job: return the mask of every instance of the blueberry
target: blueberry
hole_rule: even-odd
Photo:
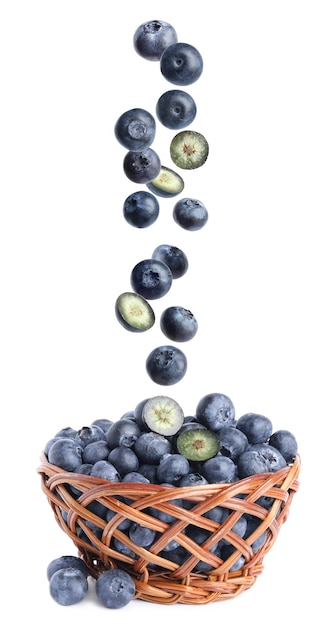
[[[92,422],[92,426],[98,425],[104,432],[106,432],[113,422],[110,419],[106,418],[98,418]]]
[[[130,539],[137,545],[143,547],[147,547],[152,544],[156,537],[156,532],[152,529],[135,522],[130,525],[128,532]]]
[[[137,228],[145,228],[151,226],[158,218],[160,210],[160,206],[156,196],[149,192],[148,191],[140,190],[129,195],[124,202],[123,207],[123,215],[128,224]]]
[[[144,332],[150,329],[155,324],[155,313],[148,301],[142,296],[136,293],[127,291],[120,294],[116,299],[115,308],[116,318],[125,329],[132,332]]]
[[[291,432],[287,430],[282,429],[275,432],[271,435],[269,440],[269,444],[273,446],[280,452],[287,462],[287,463],[291,463],[295,458],[297,454],[298,450],[297,441],[295,437]]]
[[[67,471],[74,471],[82,462],[82,447],[74,440],[66,438],[59,438],[54,441],[49,450],[48,455],[48,459],[50,463],[59,467]]]
[[[184,353],[177,347],[170,345],[163,345],[152,350],[148,356],[146,362],[146,369],[149,376],[155,383],[167,386],[172,385],[182,380],[187,370],[187,359]]]
[[[139,467],[138,472],[148,479],[150,483],[157,483],[156,473],[157,467],[157,465],[155,465],[148,463],[142,463]]]
[[[160,58],[160,70],[165,79],[174,84],[180,86],[184,86],[192,84],[199,78],[203,70],[203,60],[201,54],[192,44],[177,42],[167,47]]]
[[[184,188],[184,181],[179,173],[167,167],[162,165],[160,171],[156,177],[151,181],[147,183],[147,188],[154,194],[164,198],[170,198],[175,196],[182,192]]]
[[[157,468],[157,477],[160,483],[169,483],[174,484],[178,482],[182,477],[189,473],[190,466],[188,461],[183,455],[177,454],[169,454],[164,457],[160,462]]]
[[[89,575],[89,570],[85,562],[80,557],[69,555],[64,555],[53,560],[48,564],[47,569],[47,578],[49,582],[53,574],[57,571],[61,569],[69,568],[73,568],[81,570],[86,577]]]
[[[181,278],[187,272],[188,268],[188,260],[186,254],[178,247],[167,244],[161,244],[155,248],[152,254],[152,258],[161,261],[167,265],[170,269],[172,273],[173,279]]]
[[[208,484],[208,482],[206,478],[202,475],[198,473],[193,472],[189,472],[189,473],[182,477],[177,485],[181,487],[190,486],[196,486]]]
[[[114,130],[116,138],[122,145],[124,147],[131,151],[141,151],[148,147],[152,144],[155,137],[156,129],[156,123],[153,115],[144,109],[140,108],[134,108],[123,113],[116,122]]]
[[[196,103],[190,94],[181,90],[176,89],[174,90],[170,90],[162,94],[157,102],[156,109],[157,118],[166,128],[177,130],[182,129],[190,125],[195,118],[197,113]]]
[[[175,135],[170,144],[170,155],[173,162],[176,166],[182,169],[189,170],[196,169],[204,165],[208,157],[209,151],[209,147],[208,142],[202,134],[196,131],[187,129],[189,130],[184,130]]]
[[[188,309],[182,306],[174,305],[165,309],[160,316],[160,327],[165,336],[172,341],[181,342],[185,342],[194,338],[198,330],[198,323],[193,313]]]
[[[203,476],[208,480],[209,483],[230,483],[235,481],[236,477],[236,466],[234,462],[230,458],[218,455],[203,462]]]
[[[143,297],[149,300],[161,298],[163,296],[169,291],[172,285],[173,277],[170,269],[164,262],[150,258],[139,262],[133,267],[130,278],[132,287],[134,291]]]
[[[254,451],[269,461],[270,471],[275,472],[281,469],[287,465],[287,463],[281,452],[271,445],[267,443],[261,443],[257,444],[252,444],[249,448],[250,451]]]
[[[86,595],[88,591],[88,583],[86,575],[82,571],[82,570],[75,567],[67,567],[62,569],[57,570],[52,576],[49,583],[49,589],[52,597],[59,605],[67,606],[75,604],[81,601]]]
[[[150,430],[166,437],[174,435],[179,431],[183,423],[184,415],[182,408],[175,400],[165,395],[158,395],[150,398],[146,401],[142,409],[142,416],[144,422]]]
[[[126,446],[118,446],[111,450],[108,457],[108,461],[114,466],[121,476],[123,476],[127,473],[131,471],[137,471],[139,467],[139,462],[138,458],[133,449]]]
[[[172,25],[162,20],[152,20],[139,25],[135,31],[133,38],[133,44],[136,51],[143,58],[150,61],[159,61],[164,50],[169,46],[177,42],[177,33]]]
[[[106,480],[113,482],[120,482],[121,480],[120,474],[114,466],[106,460],[101,460],[96,462],[93,466],[91,470],[91,476]]]
[[[157,465],[164,455],[171,452],[171,442],[167,438],[160,434],[153,432],[145,432],[139,436],[135,444],[134,449],[141,462],[152,465]]]
[[[238,419],[236,423],[236,427],[240,430],[247,436],[249,443],[253,444],[258,443],[262,443],[267,441],[272,433],[272,424],[271,420],[267,417],[256,413],[248,413],[243,415]]]
[[[123,476],[122,481],[124,482],[137,483],[146,484],[150,483],[149,479],[138,471],[131,471],[129,472]]]
[[[128,151],[125,156],[123,162],[123,170],[128,179],[135,183],[141,184],[148,183],[155,179],[158,175],[161,168],[161,163],[158,154],[151,148],[146,148],[140,151]]]
[[[65,427],[61,429],[56,433],[55,437],[60,438],[67,438],[74,439],[77,433],[77,432],[74,428],[70,427]]]
[[[202,229],[206,224],[208,220],[208,212],[203,202],[197,199],[185,197],[177,201],[173,210],[173,218],[176,223],[184,229],[188,231],[196,231]]]
[[[110,426],[106,433],[106,437],[108,445],[112,449],[119,446],[124,446],[133,447],[138,437],[141,433],[140,427],[138,425],[134,420],[126,419],[122,419],[124,420],[119,420]]]
[[[214,431],[217,431],[224,427],[235,425],[235,408],[230,398],[224,394],[220,393],[209,393],[202,397],[198,403],[196,409],[196,416],[199,422],[208,428]]]
[[[107,570],[98,576],[96,583],[96,593],[98,598],[105,607],[113,609],[121,608],[125,606],[134,598],[136,590],[135,588],[135,584],[130,575],[125,571],[117,568]]]
[[[110,449],[106,441],[101,440],[95,441],[90,443],[83,449],[82,456],[83,463],[88,464],[93,464],[99,460],[107,459],[110,451]]]
[[[104,440],[105,442],[105,433],[103,429],[99,426],[97,424],[81,428],[76,434],[75,441],[84,448],[87,445],[95,441]]]
[[[220,443],[220,451],[222,455],[230,457],[234,462],[238,457],[243,452],[247,449],[249,443],[246,435],[240,430],[234,426],[227,426],[229,427],[224,427],[220,430],[216,432]]]

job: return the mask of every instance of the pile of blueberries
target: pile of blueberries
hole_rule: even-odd
[[[114,422],[108,419],[98,419],[78,430],[69,426],[62,428],[44,446],[46,461],[63,471],[72,472],[116,483],[157,484],[167,488],[198,486],[214,483],[229,484],[256,474],[277,472],[293,462],[297,454],[297,441],[289,430],[274,430],[270,418],[256,413],[248,413],[237,418],[232,400],[223,393],[209,393],[200,399],[193,414],[186,417],[178,402],[164,395],[145,398]],[[179,131],[171,141],[170,154],[173,162],[178,168],[195,169],[205,163],[208,155],[208,141],[199,133],[185,129],[196,117],[196,105],[191,95],[179,88],[197,81],[202,72],[204,63],[198,50],[189,44],[179,42],[174,28],[166,22],[154,20],[138,26],[133,39],[135,50],[145,59],[159,62],[162,75],[178,88],[167,91],[157,101],[156,114],[159,121],[168,128]],[[147,228],[157,219],[159,212],[158,196],[172,198],[183,191],[184,183],[179,173],[161,164],[159,157],[152,147],[156,126],[155,118],[147,111],[138,108],[122,113],[115,125],[115,136],[127,150],[123,164],[124,173],[130,180],[148,186],[126,197],[123,208],[124,217],[129,224],[138,228]],[[148,330],[155,322],[154,311],[149,302],[166,294],[174,280],[184,275],[188,268],[188,260],[184,252],[175,246],[161,245],[154,249],[151,258],[141,260],[131,271],[132,290],[119,295],[115,306],[117,319],[127,331],[140,332]],[[61,605],[70,605],[81,601],[88,593],[90,571],[82,559],[74,556],[61,556],[50,563],[47,569],[50,593],[54,600]],[[155,348],[147,358],[146,369],[151,379],[161,385],[171,385],[182,380],[187,368],[187,361],[183,352],[173,344]],[[106,608],[120,608],[129,603],[136,595],[135,583],[130,575],[120,567],[100,573],[95,584],[97,598]],[[130,539],[126,543],[112,536],[110,547],[121,555],[136,559],[136,553],[128,545],[149,549],[159,537],[159,532],[147,525],[124,519],[116,527]],[[173,342],[185,342],[193,338],[198,330],[195,316],[183,306],[171,306],[162,313],[160,322],[161,330]],[[202,201],[186,197],[175,202],[173,218],[184,229],[196,231],[207,223],[208,212]],[[161,557],[181,565],[192,555],[173,538],[159,553]],[[243,538],[251,538],[260,522],[257,518],[245,512],[233,526],[232,533]],[[233,555],[236,547],[224,537],[209,549],[214,556],[224,561]],[[210,532],[189,523],[183,531],[187,538],[200,546],[207,541]],[[232,512],[225,507],[217,506],[203,514],[209,519],[222,525]],[[116,513],[96,500],[86,507],[108,523]],[[92,532],[99,539],[102,529],[87,521],[90,531],[89,538],[79,524],[76,531],[79,539],[89,544]],[[173,524],[175,517],[158,508],[149,508],[148,514],[168,524]],[[190,509],[195,501],[180,496],[172,502],[177,508]],[[265,532],[250,543],[255,554],[267,540]],[[198,573],[207,573],[213,566],[204,560],[197,563],[194,570]],[[230,572],[241,569],[246,559],[242,556],[231,560]],[[267,509],[272,506],[273,499],[262,495],[257,504]],[[80,490],[69,483],[67,487],[74,500],[81,495]],[[132,504],[120,494],[118,498],[127,504]],[[66,522],[66,509],[62,513]]]
[[[248,413],[236,418],[234,405],[229,397],[221,393],[209,393],[201,398],[192,416],[185,416],[179,404],[167,396],[157,396],[143,399],[135,408],[114,421],[101,418],[78,430],[68,427],[62,429],[45,445],[44,452],[48,462],[66,471],[78,473],[117,483],[149,483],[172,487],[200,486],[210,483],[228,484],[258,473],[278,471],[293,462],[297,453],[297,441],[289,430],[274,430],[270,418],[256,413]],[[122,606],[135,596],[135,587],[130,576],[116,568],[101,575],[97,580],[96,589],[99,599],[110,608]],[[50,578],[50,593],[58,603],[67,604],[76,602],[87,593],[87,575],[72,564],[70,568],[62,567]],[[117,526],[134,544],[149,549],[160,534],[148,526],[125,519]],[[231,530],[241,537],[248,538],[262,520],[244,512]],[[174,539],[160,553],[161,557],[182,565],[191,554]],[[222,539],[210,550],[218,557],[225,561],[236,549],[228,540]],[[183,532],[199,545],[208,540],[209,532],[190,524]],[[232,511],[222,506],[216,506],[204,515],[222,525]],[[88,509],[109,522],[116,513],[98,502],[91,502]],[[136,558],[135,552],[125,543],[114,537],[110,546],[120,554]],[[156,508],[148,512],[168,524],[176,519]],[[181,497],[172,503],[187,510],[195,503]],[[256,503],[268,510],[272,505],[273,499],[263,495]],[[254,553],[262,547],[266,537],[265,532],[252,543]],[[201,560],[196,566],[196,572],[207,572],[213,566]],[[246,560],[241,555],[231,567],[231,572],[240,569]],[[77,535],[86,542],[91,542],[78,525]],[[91,530],[100,538],[102,530],[93,524]],[[69,485],[71,496],[78,497],[81,493]]]

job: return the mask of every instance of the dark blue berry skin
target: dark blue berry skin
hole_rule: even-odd
[[[138,458],[133,449],[126,446],[119,446],[115,448],[109,452],[108,461],[114,466],[122,477],[127,473],[131,471],[137,471],[139,467],[139,462]]]
[[[187,43],[176,42],[167,48],[163,53],[160,60],[160,70],[165,79],[177,86],[184,86],[192,84],[198,80],[202,73],[203,69],[203,59],[197,48]]]
[[[143,432],[138,438],[135,444],[134,449],[136,454],[139,458],[141,463],[149,464],[154,466],[158,464],[164,455],[171,452],[172,445],[169,439],[168,439],[162,435],[149,431],[151,432]]]
[[[204,476],[209,483],[230,483],[235,481],[236,477],[236,466],[231,458],[218,455],[217,456],[209,459],[203,463],[202,471]]]
[[[272,434],[272,423],[268,417],[259,414],[253,413],[247,413],[238,418],[236,423],[236,427],[244,433],[247,437],[250,444],[254,444],[266,442]]]
[[[297,441],[295,437],[291,432],[287,430],[282,429],[277,431],[272,434],[269,440],[269,444],[275,447],[282,455],[288,463],[292,463],[298,453],[298,448]]]
[[[214,431],[219,431],[221,428],[235,425],[235,408],[230,398],[224,394],[220,393],[209,393],[201,398],[196,407],[196,416],[199,422],[208,428]]]
[[[135,588],[135,584],[131,577],[126,571],[118,569],[109,569],[102,573],[96,580],[96,593],[98,598],[105,607],[113,609],[121,608],[125,606],[134,598],[136,590]]]
[[[198,323],[193,313],[184,307],[175,305],[169,307],[162,312],[160,319],[160,327],[162,331],[170,340],[178,342],[186,342],[194,338],[198,329]]]
[[[128,179],[135,183],[142,184],[150,182],[158,176],[161,168],[161,162],[159,156],[151,147],[138,151],[128,151],[125,156],[123,162],[123,170]]]
[[[266,473],[271,471],[270,467],[270,463],[268,459],[255,450],[250,450],[248,449],[239,456],[236,462],[237,466],[238,475],[240,479],[259,473]]]
[[[64,555],[53,560],[48,564],[47,569],[47,578],[49,582],[53,574],[57,571],[61,569],[68,568],[73,568],[81,570],[86,577],[89,575],[89,570],[87,566],[83,560],[79,557],[70,555]]]
[[[184,229],[188,231],[197,231],[203,228],[206,224],[208,220],[208,211],[202,201],[188,197],[178,200],[176,203],[173,210],[173,218],[176,223]]]
[[[75,437],[75,441],[84,448],[87,445],[95,441],[104,440],[105,442],[105,434],[103,430],[99,426],[95,425],[85,426],[80,429],[77,433]]]
[[[131,540],[137,545],[143,547],[147,547],[152,544],[156,537],[156,532],[152,529],[139,524],[135,522],[133,522],[130,527],[128,533]]]
[[[93,464],[99,460],[107,459],[110,451],[110,448],[105,440],[95,441],[90,443],[83,449],[82,456],[83,463],[88,464]]]
[[[82,447],[74,440],[66,438],[57,438],[51,446],[48,453],[48,459],[50,463],[59,467],[67,471],[74,471],[78,466],[82,464]]]
[[[127,223],[136,228],[146,228],[152,225],[157,219],[159,215],[160,209],[159,203],[156,197],[151,192],[140,190],[129,195],[126,199],[123,205],[123,215]]]
[[[171,454],[165,456],[160,462],[157,468],[157,476],[159,483],[168,483],[175,484],[184,476],[189,473],[190,466],[188,461],[183,455],[177,454]]]
[[[88,583],[87,578],[81,570],[74,567],[69,567],[57,570],[52,576],[49,583],[49,588],[52,598],[59,604],[65,606],[69,606],[77,603],[85,597],[88,591]]]
[[[134,108],[123,113],[117,120],[114,128],[115,136],[121,145],[131,151],[141,151],[150,146],[153,142],[156,132],[156,124],[154,116],[143,108]]]
[[[106,480],[113,482],[121,482],[121,477],[119,473],[115,467],[110,463],[106,460],[100,460],[95,463],[92,468],[90,475],[101,479]]]
[[[185,354],[177,347],[170,345],[166,345],[155,348],[148,356],[146,362],[146,370],[149,376],[155,383],[167,386],[175,384],[183,378],[187,370],[187,360]]]
[[[172,25],[162,20],[151,20],[140,25],[135,31],[133,38],[133,44],[136,51],[143,58],[150,61],[159,61],[164,50],[169,46],[177,42],[177,33]]]
[[[161,261],[167,265],[171,270],[173,278],[174,279],[180,278],[185,274],[188,269],[188,260],[186,254],[178,247],[167,244],[161,244],[155,248],[152,254],[152,258]]]
[[[108,445],[112,449],[119,446],[124,446],[133,447],[137,439],[141,433],[140,427],[136,423],[133,419],[124,419],[117,421],[110,427],[106,433],[106,437]]]
[[[92,426],[98,425],[96,426],[99,426],[105,433],[111,425],[112,425],[113,421],[109,419],[105,418],[98,418],[92,422]]]
[[[253,444],[247,449],[255,451],[263,457],[268,459],[271,473],[278,471],[287,465],[287,463],[280,451],[268,443],[260,443],[256,444]]]
[[[173,130],[183,129],[192,123],[196,116],[197,112],[196,103],[190,94],[181,90],[176,89],[174,90],[170,90],[162,94],[158,100],[156,106],[156,115],[160,122],[166,127]]]
[[[216,433],[220,442],[220,450],[221,454],[230,458],[235,461],[247,448],[249,444],[247,437],[242,431],[233,426],[224,427]]]
[[[73,439],[76,437],[77,433],[77,431],[71,427],[66,427],[64,428],[63,428],[56,433],[55,437],[60,438],[68,438]]]
[[[134,291],[149,300],[158,299],[165,295],[171,289],[173,278],[172,273],[169,267],[164,263],[158,260],[150,258],[151,259],[145,259],[136,264],[132,270],[130,278],[131,284]]]

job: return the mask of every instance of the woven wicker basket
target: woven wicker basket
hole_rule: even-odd
[[[152,484],[113,483],[80,474],[65,472],[56,466],[49,464],[43,454],[39,472],[43,489],[60,527],[70,537],[95,578],[106,569],[119,567],[130,573],[136,583],[136,597],[146,601],[164,604],[200,604],[231,599],[252,586],[263,569],[263,559],[274,543],[282,524],[286,521],[292,499],[299,487],[300,457],[296,457],[294,463],[274,473],[255,475],[231,484],[210,484],[197,487],[168,487]],[[119,527],[126,518],[155,530],[157,538],[149,548],[138,547]],[[246,513],[258,520],[257,529],[244,540],[232,530],[239,518]],[[173,539],[186,549],[187,558],[179,564],[167,558],[164,549]],[[232,554],[223,561],[209,549],[223,539],[235,546]],[[209,531],[208,538],[199,546],[184,531],[190,525]],[[222,525],[204,515],[216,506],[228,508],[229,515]],[[109,521],[88,509],[89,505],[96,502],[115,513]],[[170,525],[153,516],[151,507],[172,515],[174,520]],[[118,552],[114,545],[115,539],[128,547],[129,553]],[[255,552],[252,547],[260,536],[265,538],[261,547]],[[240,569],[232,568],[241,555],[245,562]],[[176,505],[174,501],[181,498],[187,501],[187,507]],[[198,571],[199,562],[208,564],[206,572]],[[272,505],[261,506],[264,497]]]

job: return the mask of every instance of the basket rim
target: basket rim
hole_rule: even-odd
[[[299,452],[295,457],[292,463],[287,465],[275,472],[258,473],[230,483],[209,483],[204,485],[180,487],[181,486],[163,485],[156,483],[115,482],[88,475],[65,470],[48,462],[46,455],[43,451],[40,456],[41,462],[36,471],[41,475],[49,475],[48,482],[61,482],[74,481],[83,482],[87,485],[103,487],[105,485],[106,489],[112,486],[119,489],[120,485],[129,493],[129,491],[142,491],[143,493],[155,491],[161,494],[164,492],[170,494],[174,491],[180,496],[182,493],[188,496],[202,494],[218,491],[224,489],[233,492],[233,488],[238,484],[238,491],[241,485],[246,485],[257,483],[262,483],[263,481],[273,479],[274,483],[279,482],[284,476],[292,478],[296,488],[299,487],[298,477],[301,469],[301,457]]]

